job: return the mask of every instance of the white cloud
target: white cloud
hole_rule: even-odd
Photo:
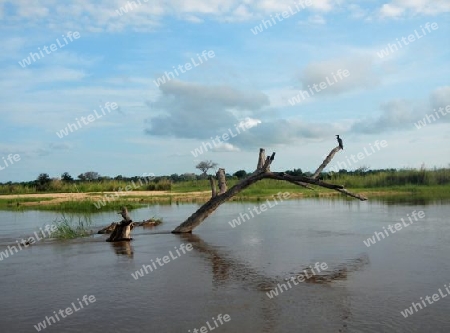
[[[367,10],[362,8],[360,5],[354,4],[349,4],[347,8],[350,12],[352,17],[356,19],[360,19],[366,17],[367,13]]]
[[[153,113],[160,112],[148,120],[147,134],[159,136],[172,136],[180,138],[195,138],[202,139],[217,135],[238,124],[239,119],[252,126],[256,126],[260,120],[251,118],[247,115],[255,113],[269,105],[269,98],[264,94],[257,91],[246,91],[238,90],[229,86],[222,85],[213,86],[172,80],[161,86],[161,94],[157,100],[149,105]]]
[[[431,94],[430,99],[431,106],[434,108],[447,107],[445,106],[450,105],[450,86],[445,86],[437,89]]]
[[[379,15],[382,17],[390,17],[395,18],[403,16],[408,14],[413,16],[418,15],[437,15],[437,14],[450,12],[450,1],[446,0],[393,0],[389,3],[383,4],[379,11]]]
[[[404,8],[389,4],[385,4],[381,7],[380,12],[380,16],[383,17],[398,17],[402,15],[405,11],[405,8]]]
[[[291,8],[298,11],[292,0],[264,0],[260,1],[214,0],[153,0],[146,3],[142,1],[140,5],[128,5],[134,1],[114,0],[99,0],[95,2],[68,0],[62,4],[56,3],[52,0],[36,0],[31,4],[26,0],[6,0],[9,9],[5,16],[9,24],[23,25],[24,20],[28,27],[36,27],[44,25],[48,28],[57,30],[66,29],[83,29],[93,32],[107,31],[111,32],[120,31],[130,28],[136,31],[153,31],[162,24],[165,16],[174,16],[190,22],[198,23],[203,22],[205,16],[211,17],[220,21],[242,21],[256,18],[260,19],[270,14],[280,13]],[[340,5],[341,0],[312,0],[310,6],[298,5],[299,11],[329,13]],[[128,6],[128,10],[120,15],[116,12]],[[313,15],[312,19],[317,23],[318,18]]]
[[[217,152],[236,152],[240,151],[240,149],[229,143],[221,143],[212,149],[212,151]]]
[[[326,24],[326,20],[323,15],[319,15],[318,14],[314,15],[310,15],[307,19],[306,21],[299,21],[299,24],[302,25],[322,25]]]
[[[261,124],[261,120],[249,118],[250,117],[246,117],[243,121],[239,122],[238,127],[244,127],[248,129],[255,127],[259,124]]]
[[[401,129],[414,129],[414,123],[426,116],[428,114],[433,114],[434,110],[441,107],[445,107],[450,104],[450,86],[445,86],[435,89],[430,95],[429,102],[424,101],[420,102],[412,100],[397,99],[386,102],[381,105],[381,113],[378,117],[372,118],[368,118],[357,121],[351,129],[355,132],[360,132],[369,134]],[[450,117],[442,117],[442,122],[450,122]]]
[[[379,84],[379,79],[373,69],[374,60],[373,56],[367,55],[328,60],[319,62],[313,62],[307,65],[300,76],[300,80],[302,83],[302,89],[307,90],[315,84],[318,85],[322,82],[332,82],[327,84],[327,88],[320,91],[320,95],[327,94],[338,94],[349,91],[364,88],[370,88]],[[338,76],[338,70],[342,71],[347,70],[349,74],[346,78],[344,75]]]

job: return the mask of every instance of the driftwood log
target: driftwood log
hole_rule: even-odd
[[[200,224],[223,203],[251,185],[263,179],[271,179],[287,181],[296,185],[308,188],[313,189],[310,185],[314,185],[334,190],[343,194],[363,201],[368,199],[361,195],[352,193],[346,190],[343,185],[337,185],[324,182],[319,179],[319,175],[330,162],[334,156],[341,148],[338,146],[331,151],[316,171],[311,177],[301,176],[292,176],[282,172],[271,172],[270,168],[275,156],[275,152],[269,157],[265,157],[265,150],[261,148],[259,154],[257,168],[254,172],[234,186],[227,190],[225,179],[225,169],[219,169],[217,175],[219,186],[219,193],[215,188],[215,182],[211,179],[212,192],[212,196],[210,200],[203,205],[187,219],[171,232],[174,233],[189,233]]]
[[[117,213],[122,215],[123,219],[121,222],[116,225],[110,236],[106,241],[111,242],[127,241],[131,241],[132,239],[130,234],[132,226],[132,221],[128,213],[127,207],[123,207],[121,212]]]
[[[130,230],[133,230],[134,227],[136,227],[151,228],[160,225],[162,222],[162,220],[152,218],[148,220],[144,220],[141,222],[132,222],[130,225]],[[98,234],[111,234],[119,223],[117,222],[112,222],[110,225],[103,228],[96,233]]]

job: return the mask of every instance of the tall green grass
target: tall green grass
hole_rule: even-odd
[[[131,191],[170,191],[172,187],[172,182],[169,180],[161,180],[157,182],[151,182],[140,184],[139,181],[135,181],[133,187],[131,182],[127,181],[117,180],[90,181],[86,181],[73,183],[67,183],[60,180],[53,180],[46,186],[44,190],[38,190],[36,185],[27,183],[15,184],[0,184],[0,194],[25,194],[48,193],[75,193],[80,192],[84,193],[97,192],[112,192],[121,190],[127,192],[126,188],[128,187]]]
[[[23,208],[24,207],[23,203],[34,202],[49,201],[55,199],[53,198],[48,197],[32,198],[10,198],[6,199],[0,197],[0,209],[5,209],[10,210],[14,209],[19,210]]]
[[[344,185],[348,188],[376,188],[402,186],[431,186],[450,185],[450,169],[446,168],[430,170],[421,169],[419,170],[413,169],[408,169],[385,171],[370,171],[359,174],[357,173],[347,173],[343,172],[323,174],[323,178],[332,182]]]
[[[185,193],[203,191],[210,191],[210,184],[208,179],[187,180],[177,182],[163,177],[157,180],[141,185],[135,180],[135,184],[140,187],[134,189],[129,181],[111,179],[107,180],[66,183],[59,180],[52,180],[44,192],[77,192],[102,194],[106,192],[113,192],[121,189],[125,194],[127,188],[133,190],[134,198],[123,196],[116,200],[107,202],[106,206],[97,209],[93,204],[93,200],[70,201],[57,204],[32,206],[36,209],[57,210],[79,212],[97,212],[101,210],[111,210],[119,208],[125,204],[131,208],[139,207],[143,203],[165,202],[172,203],[172,197],[151,197],[139,196],[139,191],[143,190],[162,191],[170,191],[174,193]],[[321,173],[320,178],[328,182],[343,185],[349,190],[366,192],[377,191],[397,191],[411,193],[419,192],[439,196],[450,196],[450,168],[444,168],[429,170],[422,168],[421,169],[381,170],[355,171],[349,172],[345,171]],[[254,184],[236,196],[237,201],[242,199],[269,196],[282,191],[287,191],[293,193],[302,193],[306,196],[314,196],[329,190],[318,187],[313,191],[282,181],[271,180],[265,179]],[[36,187],[28,184],[0,184],[0,194],[18,194],[37,193]],[[37,201],[50,200],[50,198],[4,199],[0,198],[0,209],[24,208],[23,203],[28,200]],[[235,177],[227,177],[228,188],[234,186],[239,180]]]
[[[71,239],[89,236],[93,233],[90,229],[92,222],[89,216],[85,215],[81,217],[78,215],[78,221],[74,221],[75,217],[73,216],[68,217],[63,214],[61,218],[55,222],[57,228],[50,236],[51,238],[62,239]]]

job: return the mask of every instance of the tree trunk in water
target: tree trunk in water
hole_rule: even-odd
[[[123,207],[121,212],[117,213],[122,215],[123,219],[122,221],[115,226],[115,228],[108,239],[105,241],[110,242],[129,241],[133,240],[132,239],[130,234],[132,227],[131,225],[132,221],[129,215],[126,207]]]
[[[132,240],[130,233],[131,229],[131,225],[124,225],[120,222],[115,228],[111,234],[111,236],[105,241],[111,242],[128,241]]]
[[[223,203],[241,191],[257,181],[265,177],[263,173],[258,173],[242,181],[231,188],[226,192],[222,194],[217,195],[216,197],[211,199],[201,207],[184,222],[171,233],[183,233],[190,232],[202,222]]]
[[[364,201],[368,199],[361,195],[352,193],[346,190],[343,185],[339,185],[331,184],[321,181],[318,177],[322,171],[329,163],[333,157],[341,148],[335,147],[330,153],[317,170],[312,177],[300,176],[291,176],[282,172],[270,172],[270,166],[274,159],[275,152],[269,157],[265,157],[265,150],[261,148],[259,154],[258,162],[256,171],[228,190],[226,190],[225,173],[225,169],[219,169],[217,176],[219,179],[219,187],[220,191],[219,195],[213,197],[201,207],[186,220],[171,232],[173,233],[190,233],[193,229],[199,225],[223,203],[254,183],[264,178],[287,181],[303,187],[311,188],[308,184],[322,187],[334,190],[346,195]]]

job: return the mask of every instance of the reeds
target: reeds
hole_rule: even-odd
[[[57,228],[50,236],[51,238],[62,239],[71,239],[89,236],[93,233],[90,229],[92,222],[88,215],[78,216],[78,221],[74,221],[74,216],[67,217],[64,213],[60,219],[54,222]]]

